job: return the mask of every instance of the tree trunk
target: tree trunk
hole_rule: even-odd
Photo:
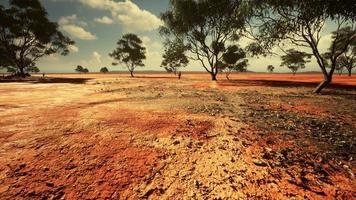
[[[19,75],[23,78],[25,78],[26,77],[24,72],[24,68],[23,67],[19,67],[20,73]]]
[[[226,73],[226,79],[230,81],[229,77],[229,73]]]
[[[351,77],[352,71],[352,69],[348,69],[348,76]]]
[[[132,77],[134,77],[133,72],[134,71],[130,71],[131,78]]]
[[[216,74],[213,72],[211,72],[211,76],[213,81],[217,81]]]
[[[313,92],[319,94],[321,91],[323,89],[329,85],[330,84],[332,80],[330,75],[326,75],[328,76],[325,76],[323,81],[317,86]]]

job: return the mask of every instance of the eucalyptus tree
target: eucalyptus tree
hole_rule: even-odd
[[[246,54],[244,50],[236,45],[232,45],[228,47],[226,51],[223,55],[223,60],[220,65],[221,66],[220,69],[222,72],[225,72],[226,77],[229,81],[229,75],[233,72],[243,72],[247,70],[248,60],[246,57]]]
[[[337,49],[333,52],[339,53],[337,52],[342,52],[342,54],[337,58],[336,62],[336,70],[345,68],[348,72],[349,77],[352,73],[352,69],[356,67],[356,37],[354,37],[350,43],[349,45],[343,44],[350,41],[343,39],[338,42],[340,43],[337,43],[336,47],[331,46],[328,51],[327,54],[331,55],[333,48]],[[340,37],[341,38],[347,38],[355,34],[356,34],[356,29],[349,26],[341,29],[337,32],[333,32],[332,34],[332,38]],[[346,47],[346,49],[342,49]]]
[[[130,73],[131,77],[134,77],[134,70],[138,67],[144,67],[144,65],[143,60],[146,59],[146,48],[143,46],[142,41],[137,35],[130,33],[124,35],[123,36],[117,43],[117,48],[113,50],[113,52],[109,54],[110,56],[119,62],[119,63],[114,62],[113,65],[117,65],[120,63],[125,65]]]
[[[292,71],[292,72],[294,76],[299,69],[304,69],[306,63],[310,62],[311,54],[306,54],[308,53],[303,52],[293,49],[289,49],[288,51],[287,49],[286,55],[281,56],[282,61],[281,65],[282,67],[284,66],[288,68]]]
[[[187,55],[189,59],[199,62],[202,66],[211,76],[212,80],[217,80],[216,78],[219,71],[217,64],[223,60],[223,54],[227,51],[226,44],[238,41],[243,30],[247,17],[242,0],[171,0],[169,10],[161,14],[161,18],[164,24],[160,29],[160,33],[167,40],[166,44],[179,39],[188,49]]]
[[[344,53],[355,38],[356,34],[347,34],[342,31],[344,28],[349,26],[351,30],[355,30],[356,14],[356,5],[353,1],[340,3],[330,0],[266,0],[264,1],[256,0],[249,1],[251,12],[255,15],[249,23],[248,29],[256,41],[247,48],[257,54],[264,54],[269,53],[272,48],[288,40],[292,45],[308,49],[313,55],[324,76],[323,81],[315,88],[314,92],[319,93],[332,82],[332,78],[337,65],[338,58]],[[322,33],[325,29],[325,25],[327,22],[334,25],[327,27],[334,28],[333,38],[330,50],[330,55],[328,59],[330,70],[327,69],[328,65],[321,51],[320,44]]]
[[[62,34],[58,29],[58,23],[49,21],[48,15],[45,9],[41,4],[39,0],[10,0],[7,8],[0,5],[0,65],[4,68],[15,68],[16,73],[24,78],[27,70],[34,67],[39,58],[48,55],[59,53],[66,56],[69,53],[68,46],[74,44],[72,40]]]
[[[163,66],[168,73],[172,73],[172,72],[176,75],[180,68],[185,67],[186,67],[189,62],[189,61],[185,53],[187,49],[181,41],[177,40],[176,40],[165,45],[165,50],[163,55],[163,59],[161,65],[162,68]]]

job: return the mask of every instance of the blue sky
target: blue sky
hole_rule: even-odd
[[[43,58],[37,64],[41,71],[46,72],[74,72],[74,68],[78,65],[88,68],[92,72],[97,71],[102,67],[106,66],[111,70],[126,70],[121,66],[110,66],[113,61],[108,55],[115,47],[117,41],[124,34],[130,32],[134,33],[140,36],[144,43],[147,49],[146,67],[140,70],[163,70],[160,66],[163,49],[162,40],[159,35],[157,29],[162,23],[159,18],[160,14],[169,8],[169,0],[68,0],[40,0],[47,10],[50,19],[59,23],[60,30],[76,42],[75,46],[71,46],[71,53],[67,56],[54,55]],[[249,58],[249,70],[266,72],[266,66],[270,64],[277,66],[275,71],[284,72],[289,70],[279,67],[280,61],[278,56],[271,57]],[[191,62],[184,70],[204,70],[199,63]],[[322,42],[323,48],[327,48],[330,43],[330,35],[326,32]],[[307,65],[307,71],[315,70],[319,70],[314,61]],[[244,39],[239,43],[242,47],[248,43],[248,39]]]

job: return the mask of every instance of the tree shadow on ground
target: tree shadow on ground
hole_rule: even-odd
[[[0,79],[0,83],[24,83],[41,84],[45,84],[50,83],[55,84],[59,83],[78,84],[83,84],[92,79],[93,78],[62,78],[54,77],[38,78],[34,78],[30,77],[32,78],[16,79]]]
[[[177,77],[167,76],[136,76],[132,78],[137,78],[152,79],[179,79]]]
[[[232,87],[236,86],[236,87],[257,86],[279,87],[288,87],[286,88],[295,87],[308,87],[312,88],[316,87],[319,83],[315,82],[302,82],[294,81],[274,80],[229,80],[231,81],[223,80],[225,81],[220,81],[219,84],[221,86]],[[356,90],[356,86],[337,83],[331,83],[327,88],[347,89],[348,90]]]

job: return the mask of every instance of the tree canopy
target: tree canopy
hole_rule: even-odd
[[[286,55],[281,56],[282,61],[281,65],[282,67],[284,66],[290,69],[294,75],[295,75],[298,70],[300,69],[304,69],[307,62],[310,62],[311,54],[306,54],[308,53],[303,52],[293,49],[289,49],[288,51],[287,49]]]
[[[100,70],[101,73],[108,73],[109,71],[107,67],[102,67]]]
[[[219,67],[221,71],[225,72],[226,76],[226,77],[229,81],[229,76],[231,72],[243,72],[247,70],[248,59],[246,58],[246,54],[244,50],[236,45],[232,45],[228,47],[226,51],[223,55],[223,59]]]
[[[142,41],[137,35],[130,33],[124,35],[123,36],[117,43],[117,48],[113,50],[113,52],[109,54],[109,55],[120,63],[125,64],[132,77],[134,77],[133,73],[136,67],[144,67],[144,65],[143,60],[146,59],[146,48],[143,46]],[[113,63],[113,65],[117,65],[119,63]]]
[[[164,67],[167,72],[176,74],[178,72],[179,68],[186,67],[189,62],[188,58],[185,54],[187,47],[180,41],[175,41],[167,44],[163,55],[163,60],[160,67]]]
[[[227,42],[238,41],[241,32],[244,28],[246,17],[241,1],[233,0],[202,0],[198,1],[192,0],[172,0],[171,3],[170,9],[162,14],[161,18],[165,25],[160,28],[161,35],[166,38],[168,45],[170,41],[180,40],[189,49],[189,58],[192,60],[198,61],[207,72],[211,74],[212,80],[216,80],[216,76],[219,71],[217,64],[222,61],[223,55],[227,50],[226,46]]]
[[[275,67],[272,65],[268,65],[267,67],[267,71],[271,73],[274,71]]]
[[[336,58],[336,68],[334,69],[338,70],[347,69],[349,76],[351,76],[352,70],[352,69],[356,67],[356,37],[351,37],[356,34],[356,30],[350,26],[349,26],[341,28],[339,31],[336,31],[332,32],[332,37],[335,41],[333,45],[330,46],[328,52],[324,53],[324,58],[326,58],[325,62],[329,65],[327,66],[330,67],[330,62],[328,62],[332,56],[332,54],[342,54]],[[349,38],[353,38],[350,41]]]
[[[83,67],[80,65],[78,65],[75,70],[76,72],[81,73],[87,73],[90,71],[88,69]]]
[[[24,76],[27,68],[33,67],[38,59],[44,56],[59,53],[66,55],[69,53],[68,46],[75,43],[58,30],[58,24],[49,20],[46,11],[41,4],[39,0],[10,0],[8,9],[0,5],[0,66],[7,68],[11,68],[15,69],[17,74]]]

